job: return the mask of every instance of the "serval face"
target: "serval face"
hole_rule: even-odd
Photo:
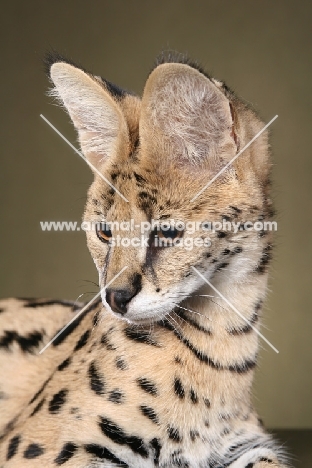
[[[149,76],[141,99],[126,93],[105,80],[91,75],[70,64],[61,61],[51,66],[51,77],[55,87],[53,93],[66,107],[78,132],[81,148],[96,176],[90,189],[84,217],[87,227],[88,246],[98,271],[103,303],[115,314],[131,322],[140,323],[158,321],[205,284],[193,266],[208,279],[234,275],[236,280],[244,280],[255,267],[268,241],[268,236],[253,230],[232,229],[229,225],[269,218],[270,201],[267,197],[268,175],[269,169],[267,139],[265,133],[203,191],[202,190],[263,126],[253,112],[244,105],[223,85],[187,63],[159,63]],[[220,229],[211,231],[209,222],[219,223]]]

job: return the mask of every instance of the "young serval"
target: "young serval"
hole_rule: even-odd
[[[90,188],[84,216],[88,246],[99,273],[102,300],[93,302],[64,330],[42,354],[37,353],[74,317],[80,307],[65,301],[10,299],[1,304],[1,382],[0,464],[2,468],[52,467],[99,468],[117,467],[130,468],[281,468],[287,465],[283,453],[264,429],[251,404],[250,392],[258,353],[261,309],[266,293],[267,271],[272,245],[271,232],[247,228],[245,222],[254,223],[270,219],[272,210],[269,195],[270,160],[266,132],[262,134],[202,192],[203,188],[264,126],[257,116],[222,83],[206,75],[202,69],[183,59],[169,55],[160,59],[147,79],[142,98],[127,93],[106,80],[88,73],[58,56],[49,56],[48,63],[50,77],[55,86],[52,93],[66,108],[77,130],[82,152],[92,166],[95,178]],[[221,296],[228,300],[243,315],[238,315]],[[209,220],[221,227],[209,230]]]

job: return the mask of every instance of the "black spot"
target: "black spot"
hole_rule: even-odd
[[[120,173],[112,172],[110,176],[112,181],[115,182],[119,174]]]
[[[110,390],[108,400],[111,402],[118,404],[122,403],[124,399],[124,395],[123,394],[120,390],[116,389],[111,391]]]
[[[68,367],[72,360],[72,359],[73,358],[69,357],[63,361],[58,367],[58,370],[61,371]]]
[[[0,339],[0,348],[5,348],[8,350],[11,344],[15,342],[19,345],[22,351],[26,353],[33,353],[38,346],[41,342],[43,338],[43,333],[38,331],[31,332],[24,336],[20,335],[14,331],[4,331],[4,335]]]
[[[109,331],[105,333],[104,333],[101,338],[101,344],[105,346],[107,350],[109,350],[113,351],[117,349],[115,346],[110,343],[109,338]]]
[[[154,451],[154,462],[155,466],[157,466],[159,465],[159,461],[160,453],[162,447],[158,439],[156,438],[155,438],[151,440],[150,444]]]
[[[27,459],[33,459],[38,457],[44,453],[44,451],[43,447],[38,444],[34,443],[31,444],[30,443],[24,452],[23,456]]]
[[[116,465],[121,468],[129,468],[129,465],[118,458],[111,452],[105,447],[95,444],[88,444],[84,446],[84,447],[87,453],[91,454],[100,459],[103,459],[108,460],[112,462]]]
[[[222,215],[222,219],[226,221],[231,221],[231,217],[226,215]]]
[[[156,292],[160,292],[162,290],[159,288],[160,287],[156,288]]]
[[[169,439],[172,440],[177,443],[182,441],[182,438],[179,433],[178,429],[171,426],[167,426],[167,431]]]
[[[191,430],[190,433],[190,437],[193,442],[199,437],[199,432],[196,430]]]
[[[248,466],[247,464],[245,468],[253,468],[254,467],[254,463],[248,463]]]
[[[43,384],[36,394],[33,396],[29,403],[30,404],[34,402],[43,391],[52,378],[52,376],[50,376]]]
[[[193,327],[200,331],[209,335],[212,335],[212,333],[209,329],[202,326],[197,323],[196,320],[195,320],[191,318],[183,311],[179,310],[177,313],[183,320]]]
[[[113,197],[115,194],[115,189],[113,188],[111,188],[108,190],[108,194]]]
[[[206,254],[206,258],[210,258],[211,257],[211,253],[209,252],[207,253]]]
[[[125,433],[122,429],[109,419],[100,416],[100,420],[99,424],[100,428],[105,435],[117,444],[121,445],[125,445],[129,447],[133,452],[139,455],[144,458],[148,458],[148,451],[144,444],[143,440],[141,438],[134,436],[130,436]]]
[[[258,313],[261,308],[262,304],[263,304],[263,300],[261,299],[259,299],[256,304],[255,307],[255,312]]]
[[[138,183],[139,184],[145,185],[144,184],[146,183],[146,179],[139,174],[135,172],[134,171],[134,176],[136,180]]]
[[[78,448],[77,445],[71,442],[66,442],[63,446],[60,452],[54,460],[55,464],[59,466],[65,463],[70,459],[71,459]]]
[[[228,427],[225,427],[222,431],[220,435],[222,436],[220,437],[230,434],[231,431],[230,430]]]
[[[74,351],[76,351],[80,349],[84,346],[85,346],[87,342],[90,335],[90,330],[88,330],[84,332],[78,341],[74,349]]]
[[[268,244],[263,250],[261,257],[257,266],[255,270],[256,272],[261,274],[265,272],[266,270],[266,268],[272,257],[271,251],[272,249],[272,245]]]
[[[234,327],[228,330],[227,330],[230,335],[235,335],[235,336],[239,335],[246,334],[250,333],[253,329],[252,325],[254,325],[257,321],[259,317],[257,313],[255,311],[251,317],[247,319],[248,321],[249,322],[245,325],[240,327]]]
[[[126,370],[128,367],[127,363],[126,363],[122,357],[116,357],[115,361],[116,365],[117,368],[121,370]]]
[[[190,398],[192,402],[192,403],[197,404],[198,402],[198,397],[196,393],[192,388],[190,391]]]
[[[222,238],[226,237],[227,233],[226,235],[226,232],[222,231],[217,231],[217,236],[218,238]]]
[[[243,374],[254,368],[256,365],[256,360],[251,360],[247,359],[241,363],[235,363],[229,366],[225,366],[215,361],[211,358],[198,349],[187,339],[183,336],[181,332],[177,331],[173,325],[167,320],[162,320],[164,321],[158,323],[159,325],[171,331],[177,338],[181,342],[194,354],[199,361],[204,363],[208,365],[212,368],[219,371],[225,371],[225,370],[233,372],[240,374]]]
[[[145,202],[148,202],[150,204],[157,204],[157,200],[154,196],[149,193],[145,191],[142,191],[138,193],[139,200],[139,204],[141,203],[145,204]]]
[[[55,335],[60,334],[51,344],[55,347],[63,343],[64,340],[77,328],[88,313],[92,311],[98,307],[101,301],[102,300],[97,300],[92,304],[81,314],[62,331],[62,327]]]
[[[137,379],[137,382],[141,389],[150,394],[156,396],[158,393],[158,391],[155,383],[154,383],[148,379],[143,377]]]
[[[243,443],[239,443],[235,444],[229,447],[228,451],[231,453],[235,452],[238,449],[242,447],[243,447]]]
[[[142,287],[142,275],[139,273],[135,273],[132,278],[132,286],[135,292],[135,294],[137,294],[141,291]]]
[[[4,311],[4,309],[2,308],[0,308],[0,313],[3,313]]]
[[[229,421],[231,419],[231,415],[228,413],[222,413],[218,415],[218,419],[221,421]]]
[[[158,424],[159,422],[159,420],[157,415],[153,408],[143,405],[142,406],[141,404],[140,409],[143,415],[150,419],[153,423]]]
[[[204,400],[203,400],[206,407],[209,408],[211,407],[211,403],[209,399],[208,398],[204,398]]]
[[[18,448],[19,445],[21,440],[21,436],[19,435],[17,435],[13,437],[9,442],[6,459],[8,460],[12,458],[17,452]]]
[[[273,460],[271,459],[269,459],[265,457],[261,457],[259,460],[259,462],[273,463]]]
[[[183,468],[190,468],[190,466],[188,462],[185,459],[182,454],[182,450],[181,449],[177,449],[179,450],[175,450],[172,454],[171,452],[170,457],[171,466],[174,467],[172,466]]]
[[[41,399],[40,401],[35,407],[30,415],[31,416],[35,415],[38,411],[39,412],[43,405],[45,401],[45,398]]]
[[[222,253],[223,255],[227,255],[231,253],[232,252],[228,249],[224,249]]]
[[[125,332],[126,337],[134,341],[145,344],[150,345],[157,347],[161,347],[160,346],[152,337],[149,331],[140,329],[139,327],[133,326],[131,325],[126,327],[124,332]]]
[[[243,248],[239,246],[237,246],[233,249],[232,254],[237,254],[242,252],[243,250]]]
[[[93,360],[90,365],[88,370],[88,374],[90,381],[90,386],[93,391],[98,395],[103,395],[105,391],[105,384],[103,378],[98,372],[95,362]]]
[[[94,328],[98,323],[99,315],[99,311],[95,313],[93,318],[92,320]]]
[[[174,361],[178,364],[182,364],[181,358],[179,356],[175,356]]]
[[[242,211],[242,210],[234,206],[229,206],[231,209],[238,213],[241,213]]]
[[[216,266],[215,271],[216,272],[220,271],[228,266],[228,263],[224,262],[225,263],[222,263]]]
[[[54,394],[54,395],[49,403],[49,412],[53,414],[55,414],[59,412],[66,401],[67,393],[68,395],[68,390],[64,389],[63,389],[58,392],[59,393]]]
[[[53,305],[61,305],[66,307],[70,307],[75,311],[81,308],[79,304],[78,306],[77,303],[71,301],[59,300],[47,300],[43,301],[37,300],[35,301],[31,301],[24,305],[24,307],[30,308],[45,307]]]
[[[4,427],[4,431],[3,432],[1,436],[0,434],[0,440],[2,440],[5,436],[6,434],[10,432],[14,429],[17,422],[20,414],[18,414],[18,415],[11,419]]]
[[[174,381],[174,391],[177,396],[181,399],[184,399],[185,395],[185,391],[181,381],[179,378],[175,378]]]

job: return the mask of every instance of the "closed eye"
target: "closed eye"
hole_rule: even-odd
[[[100,223],[96,224],[96,232],[97,236],[102,242],[106,243],[110,242],[110,241],[112,237],[112,233],[109,227],[106,223]]]

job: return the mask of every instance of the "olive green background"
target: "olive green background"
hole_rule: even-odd
[[[213,76],[224,80],[259,111],[266,123],[276,114],[280,116],[272,126],[271,137],[274,165],[274,198],[277,210],[278,232],[263,331],[280,351],[277,356],[264,342],[255,387],[255,402],[267,426],[283,428],[312,428],[311,383],[311,282],[310,278],[311,250],[311,117],[312,50],[311,45],[312,3],[308,1],[264,0],[133,1],[129,0],[65,1],[28,0],[1,3],[1,87],[1,170],[0,174],[1,218],[1,296],[38,296],[76,299],[81,293],[86,301],[97,292],[95,268],[87,250],[83,232],[42,233],[39,224],[40,220],[80,220],[87,190],[92,178],[88,167],[38,115],[43,114],[72,142],[76,144],[74,131],[62,110],[54,106],[45,94],[48,84],[41,62],[46,50],[54,48],[89,69],[130,90],[140,93],[155,57],[161,50],[170,48],[185,52],[202,63]]]

